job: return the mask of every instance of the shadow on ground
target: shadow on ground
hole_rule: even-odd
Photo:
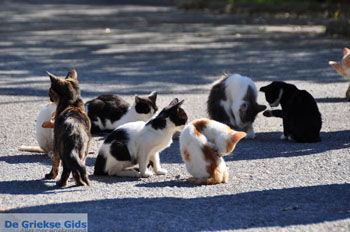
[[[198,231],[202,230],[211,231],[227,230],[276,226],[303,225],[350,218],[350,184],[332,184],[315,186],[247,192],[233,195],[225,195],[184,199],[167,197],[163,198],[138,198],[112,199],[52,204],[14,209],[6,212],[17,213],[89,213],[89,229],[94,230],[103,228],[107,225],[115,230],[123,230],[142,231],[146,228],[150,231],[156,231],[160,229],[164,231]]]
[[[321,132],[321,137],[322,141],[317,143],[298,143],[282,140],[279,139],[283,132],[269,132],[257,133],[257,137],[253,140],[245,139],[239,142],[232,154],[225,157],[225,161],[263,159],[281,157],[289,157],[309,155],[317,154],[322,155],[322,153],[329,151],[343,149],[350,149],[350,130],[346,130],[342,131],[326,132]],[[179,141],[174,141],[171,149],[169,148],[163,151],[160,155],[161,161],[164,163],[182,163],[179,147]]]

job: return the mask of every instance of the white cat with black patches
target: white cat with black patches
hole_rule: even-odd
[[[207,103],[207,110],[210,118],[225,124],[236,130],[244,131],[247,132],[247,138],[255,138],[255,133],[253,127],[253,123],[258,113],[265,110],[267,106],[258,104],[257,101],[258,92],[255,83],[249,78],[238,74],[234,74],[230,76],[226,75],[214,83],[209,95]]]
[[[187,121],[187,116],[185,112],[181,107],[183,101],[180,101],[176,98],[156,116],[146,123],[142,121],[132,122],[120,126],[109,135],[101,146],[96,160],[94,174],[97,175],[113,175],[125,177],[148,177],[154,174],[147,168],[150,161],[152,161],[154,172],[159,175],[166,174],[166,170],[161,168],[159,154],[161,151],[170,146],[172,142],[172,137],[175,132],[182,130]],[[134,168],[139,163],[139,172]]]
[[[155,114],[158,109],[156,103],[157,96],[157,92],[152,92],[148,97],[142,98],[144,97],[135,96],[135,100],[132,106],[119,96],[114,94],[108,95],[102,95],[92,100],[88,101],[85,105],[85,109],[91,121],[92,125],[91,132],[94,133],[110,132],[121,125],[129,122],[140,121],[147,121]]]

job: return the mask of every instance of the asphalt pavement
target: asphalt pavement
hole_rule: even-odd
[[[340,60],[343,47],[350,46],[349,39],[324,34],[324,27],[300,21],[295,25],[266,24],[249,16],[241,17],[198,11],[182,11],[171,4],[160,1],[83,1],[5,0],[0,3],[0,198],[0,208],[1,212],[24,213],[88,213],[89,231],[319,231],[350,231],[350,102],[344,99],[349,83],[338,75],[328,64],[328,60]],[[90,149],[93,153],[87,159],[88,170],[92,183],[92,187],[76,187],[71,178],[67,188],[57,189],[53,180],[43,180],[44,175],[49,172],[51,161],[46,155],[17,151],[20,145],[36,145],[35,134],[35,120],[39,111],[48,101],[49,78],[45,70],[63,77],[70,68],[77,68],[83,99],[88,100],[105,93],[118,93],[131,103],[134,95],[145,95],[152,91],[158,91],[158,107],[164,107],[174,98],[185,99],[184,107],[191,120],[206,116],[206,101],[211,83],[225,73],[238,73],[251,77],[259,88],[275,80],[286,81],[308,91],[315,97],[322,115],[323,123],[320,143],[302,144],[279,140],[282,130],[282,121],[277,118],[266,118],[259,114],[254,126],[257,136],[255,140],[242,140],[233,153],[225,158],[229,170],[230,178],[227,184],[208,186],[194,186],[185,182],[189,176],[181,160],[178,141],[174,141],[171,147],[161,153],[161,162],[169,174],[140,179],[92,176],[96,153],[104,137],[94,137]],[[259,94],[258,103],[267,104],[263,96]]]

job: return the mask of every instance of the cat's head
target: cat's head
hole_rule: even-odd
[[[184,100],[180,101],[176,98],[171,101],[169,105],[162,109],[162,110],[156,117],[152,122],[152,127],[156,129],[163,129],[168,125],[175,127],[178,130],[182,130],[188,119],[188,117],[186,113],[183,108],[181,108],[182,103],[183,104]]]
[[[344,48],[343,51],[343,57],[341,62],[329,61],[329,64],[336,70],[338,74],[346,78],[350,78],[350,49],[348,48]]]
[[[51,86],[49,90],[49,94],[50,100],[57,103],[59,101],[76,101],[79,97],[80,99],[80,91],[79,84],[77,78],[77,74],[76,70],[72,69],[73,70],[70,70],[65,78],[61,78],[54,75],[48,72],[47,72],[50,78],[51,82]]]
[[[147,121],[149,119],[157,112],[158,108],[156,104],[157,94],[157,92],[153,91],[147,97],[143,97],[135,96],[135,102],[133,107],[135,107],[135,110],[137,114],[138,119],[143,121]]]
[[[248,123],[253,123],[258,113],[263,111],[267,108],[265,105],[261,105],[256,102],[256,94],[254,90],[249,86],[247,90],[247,92],[240,106],[239,107],[239,115],[241,120],[243,124]]]
[[[222,154],[218,154],[221,156],[226,155],[232,152],[235,148],[239,141],[245,137],[246,137],[247,134],[245,132],[237,131],[233,130],[229,128],[228,131],[230,133],[226,134],[228,135],[225,141],[222,141],[226,143],[226,153]]]
[[[280,103],[284,90],[286,83],[279,81],[275,81],[270,84],[266,86],[260,88],[260,91],[265,93],[265,97],[267,102],[268,102],[271,107],[277,107]]]

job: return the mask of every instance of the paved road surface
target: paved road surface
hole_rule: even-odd
[[[218,15],[200,12],[185,12],[167,4],[160,4],[155,1],[91,1],[74,0],[56,1],[32,0],[28,1],[6,0],[1,2],[0,21],[0,124],[0,209],[6,212],[84,212],[89,214],[89,229],[93,231],[215,231],[229,230],[250,231],[350,231],[350,104],[343,99],[348,84],[327,65],[328,59],[340,59],[343,46],[350,46],[348,39],[326,36],[322,34],[322,27],[308,25],[301,27],[275,25],[265,25],[260,19]],[[205,104],[211,82],[215,80],[224,72],[235,72],[250,76],[255,80],[258,88],[274,80],[285,80],[311,92],[316,99],[323,116],[322,142],[314,144],[298,144],[280,141],[282,126],[280,120],[258,116],[255,125],[257,139],[242,141],[232,155],[226,158],[231,178],[228,184],[213,186],[193,186],[184,182],[188,175],[181,161],[177,141],[168,149],[161,153],[161,161],[170,174],[163,176],[155,176],[147,179],[99,178],[91,176],[92,187],[70,187],[56,190],[54,181],[43,180],[44,174],[50,170],[50,159],[44,155],[18,152],[19,145],[35,145],[34,122],[38,111],[48,100],[49,79],[45,74],[46,70],[63,77],[72,66],[77,69],[84,99],[88,100],[102,93],[119,93],[131,102],[135,94],[146,94],[154,90],[159,92],[159,106],[165,106],[175,97],[186,100],[184,106],[191,119],[206,116]],[[88,172],[92,174],[98,146],[102,142],[100,137],[95,137],[91,149],[94,153],[87,158]],[[259,103],[266,103],[263,97],[259,95]]]

